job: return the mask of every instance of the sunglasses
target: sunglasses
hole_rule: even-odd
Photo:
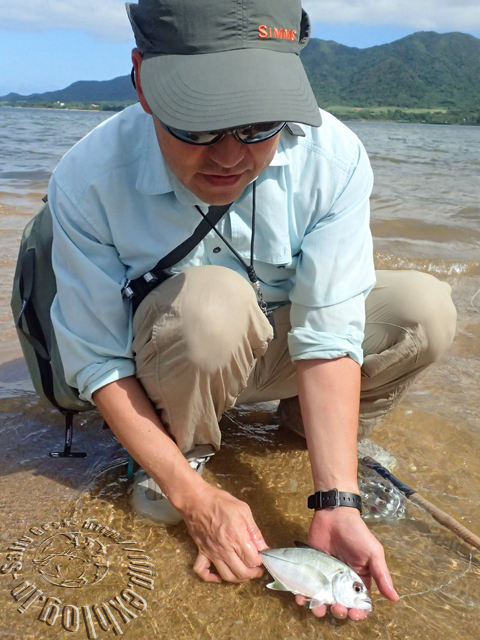
[[[189,144],[206,146],[215,144],[221,140],[228,134],[234,135],[237,140],[244,144],[253,144],[265,141],[274,136],[278,133],[286,126],[286,122],[266,122],[247,125],[228,129],[212,131],[198,132],[186,131],[174,128],[161,123],[162,127],[169,133],[177,139]]]

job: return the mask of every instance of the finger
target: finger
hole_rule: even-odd
[[[236,553],[232,552],[226,556],[222,557],[222,560],[236,576],[239,582],[246,582],[252,579],[256,579],[262,577],[264,570],[263,566],[255,567],[249,567]]]
[[[237,554],[246,566],[252,568],[262,566],[262,560],[259,551],[268,548],[260,531],[253,519],[250,512],[246,517],[246,525],[247,529],[246,536],[238,541],[240,542],[235,547]]]
[[[365,620],[367,616],[367,612],[357,609],[349,609],[348,612],[348,616],[354,621],[361,621]]]
[[[400,599],[393,585],[393,581],[390,574],[384,558],[383,549],[381,555],[373,560],[371,564],[371,574],[374,579],[381,594],[390,600],[396,602]]]
[[[260,551],[268,549],[268,545],[266,543],[260,530],[253,520],[249,527],[250,536],[254,543],[257,550]]]
[[[210,570],[211,562],[209,558],[202,553],[200,551],[193,566],[194,572],[201,578],[206,582],[216,583],[220,583],[222,582],[221,578]]]
[[[248,582],[250,578],[241,574],[241,570],[236,566],[235,567],[236,571],[227,563],[219,559],[215,559],[214,562],[216,568],[220,575],[225,581],[233,583],[244,583]]]
[[[247,535],[244,539],[238,540],[237,544],[233,545],[238,556],[244,565],[252,569],[255,568],[262,567],[262,560],[254,540]]]
[[[312,613],[317,617],[324,617],[327,611],[327,606],[325,605],[319,605],[319,606],[312,609]],[[307,599],[305,596],[296,594],[295,598],[296,602],[299,606],[303,606],[307,603]]]
[[[327,606],[325,605],[319,605],[311,610],[314,616],[319,617],[323,617],[326,615],[327,611]]]
[[[248,549],[248,543],[242,547],[238,543],[231,552],[221,558],[230,568],[237,577],[242,581],[247,581],[251,579],[257,579],[263,576],[265,570],[263,566],[261,558],[256,550],[252,548]]]
[[[345,619],[348,617],[349,613],[348,609],[344,606],[339,604],[335,604],[331,606],[330,610],[332,614],[336,619],[341,619],[339,620]]]

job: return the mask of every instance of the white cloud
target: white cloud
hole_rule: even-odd
[[[132,39],[132,32],[126,12],[124,0],[42,0],[14,0],[13,2],[3,3],[0,9],[0,29],[4,29],[28,31],[40,31],[54,29],[65,29],[82,30],[95,34],[104,40],[123,41]]]
[[[428,30],[480,32],[480,0],[303,0],[303,6],[310,15],[312,22],[319,24],[328,23],[375,25],[388,25],[411,28],[417,30]]]
[[[480,0],[303,0],[303,4],[315,24],[332,23],[375,25],[387,25],[410,28],[414,30],[456,30],[480,33]],[[0,10],[0,29],[26,30],[35,31],[54,29],[70,29],[87,31],[105,40],[124,41],[132,39],[132,34],[124,6],[124,0],[42,0],[15,0],[2,3]]]

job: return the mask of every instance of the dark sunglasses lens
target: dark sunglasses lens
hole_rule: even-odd
[[[263,123],[258,123],[237,128],[237,136],[244,142],[250,144],[267,140],[275,135],[282,130],[286,123],[284,122],[267,122]]]
[[[187,143],[199,145],[209,145],[214,143],[219,140],[222,135],[222,132],[196,132],[181,130],[171,127],[165,127],[173,136],[182,141]]]
[[[181,130],[162,124],[163,128],[176,138],[187,143],[197,145],[212,145],[222,139],[226,132],[234,133],[240,141],[247,144],[251,144],[264,141],[272,137],[282,130],[286,123],[284,122],[266,122],[247,125],[229,130],[197,132]]]

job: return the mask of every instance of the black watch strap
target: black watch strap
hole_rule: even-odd
[[[330,507],[339,507],[344,506],[356,508],[362,513],[362,501],[360,495],[352,493],[338,491],[338,489],[334,489],[329,491],[319,491],[313,494],[308,497],[308,508],[318,511]]]

